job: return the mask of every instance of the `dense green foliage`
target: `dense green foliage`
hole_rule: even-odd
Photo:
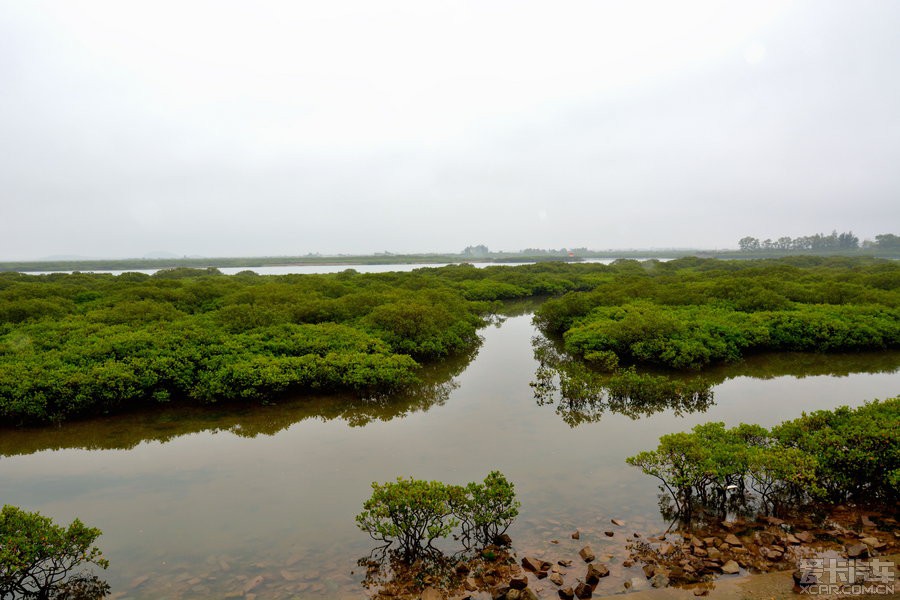
[[[410,562],[429,554],[439,552],[433,545],[435,540],[448,537],[459,525],[462,542],[470,549],[493,543],[497,536],[504,533],[517,515],[520,504],[515,499],[514,487],[499,471],[492,471],[482,483],[471,482],[465,486],[448,485],[441,482],[399,478],[396,482],[372,483],[373,494],[363,505],[363,510],[356,518],[357,525],[374,539],[390,544],[396,541],[404,557]]]
[[[94,543],[101,533],[98,529],[87,527],[77,519],[67,527],[57,525],[49,518],[36,513],[26,512],[17,507],[5,505],[0,513],[0,598],[31,598],[39,600],[61,597],[73,597],[73,591],[77,589],[82,598],[101,597],[108,588],[105,583],[85,574],[75,574],[77,568],[91,564],[107,569],[108,563]],[[78,575],[73,582],[66,582],[72,575]]]
[[[484,324],[483,317],[496,308],[490,301],[586,289],[602,265],[545,264],[516,268],[498,267],[479,269],[466,265],[403,273],[359,274],[351,270],[331,275],[256,276],[252,273],[224,276],[213,270],[174,269],[151,276],[130,272],[119,276],[86,274],[29,276],[12,273],[0,274],[0,423],[36,423],[178,399],[207,403],[222,400],[265,400],[289,390],[326,390],[385,391],[415,383],[421,363],[473,350],[478,344],[477,329]]]
[[[799,257],[791,259],[752,261],[725,261],[682,259],[665,263],[619,264],[596,289],[586,292],[573,292],[545,303],[537,310],[536,321],[549,333],[562,333],[566,351],[608,370],[621,363],[645,363],[677,369],[699,369],[715,363],[736,361],[750,353],[768,351],[819,351],[823,352],[877,350],[900,347],[900,265],[887,261],[838,258]]]
[[[675,433],[662,436],[656,450],[642,452],[626,459],[628,463],[659,479],[670,494],[680,512],[689,514],[696,501],[705,506],[712,504],[722,510],[729,490],[738,490],[735,496],[742,498],[747,485],[757,493],[767,509],[776,509],[786,504],[816,499],[840,502],[850,499],[857,501],[895,503],[900,495],[900,396],[881,402],[875,401],[854,409],[843,407],[830,411],[819,411],[782,424],[769,431],[760,426],[743,424],[728,430],[722,422],[697,425],[690,433]]]

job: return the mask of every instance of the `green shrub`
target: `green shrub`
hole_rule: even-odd
[[[15,506],[5,505],[0,513],[0,598],[12,597],[41,599],[54,597],[67,587],[69,592],[76,587],[98,595],[82,597],[101,597],[109,589],[104,583],[84,574],[77,574],[77,580],[66,583],[79,567],[92,564],[106,570],[108,563],[94,543],[101,534],[100,530],[87,527],[77,519],[67,527],[56,525],[51,519],[36,512],[27,512]]]

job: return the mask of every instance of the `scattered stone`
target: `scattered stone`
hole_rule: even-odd
[[[575,594],[574,590],[570,587],[565,587],[558,590],[558,594],[561,600],[573,600]]]
[[[576,540],[580,539],[580,532],[577,530],[571,534],[571,538]]]
[[[642,536],[639,533],[635,532],[633,534],[634,539],[635,538],[639,538]]]
[[[464,588],[468,591],[472,592],[478,589],[477,583],[475,579],[471,577],[467,577],[464,583]]]
[[[631,559],[627,559],[622,562],[623,567],[628,568],[632,567],[634,565],[634,561],[630,560]]]
[[[521,561],[522,567],[529,571],[536,572],[542,570],[543,561],[532,557],[524,557]]]
[[[696,548],[702,548],[705,546],[704,541],[699,538],[695,537],[691,539],[691,545]]]
[[[548,571],[543,569],[535,572],[535,576],[539,579],[543,579],[548,577]]]
[[[877,526],[876,523],[871,520],[868,516],[862,514],[861,519],[861,523],[863,527],[868,528],[873,528]]]
[[[604,531],[604,534],[608,537],[612,537],[614,536],[614,532],[612,531]]]
[[[694,547],[692,551],[693,555],[699,557],[707,557],[708,553],[704,548],[700,547]]]
[[[792,573],[793,580],[796,586],[801,589],[814,585],[818,583],[817,578],[814,573],[808,571],[806,572],[798,569]]]
[[[519,576],[515,576],[510,579],[509,584],[510,588],[519,590],[523,589],[528,586],[528,581],[527,576],[523,574]]]
[[[521,597],[520,595],[521,600],[539,600],[537,594],[531,588],[527,588],[521,591]]]
[[[874,537],[863,537],[860,541],[865,544],[875,549],[881,549],[887,545]]]
[[[625,522],[621,520],[613,518],[612,520],[611,518],[611,523],[618,526],[625,526]]]
[[[597,583],[601,578],[609,576],[610,572],[608,568],[604,565],[589,564],[585,579],[586,583],[591,584],[591,585]]]
[[[501,547],[508,547],[512,545],[512,540],[509,535],[504,533],[495,537],[494,544]]]
[[[549,541],[551,542],[549,543],[557,545],[560,543],[559,540],[554,539]]]
[[[707,557],[713,560],[719,560],[722,556],[722,552],[717,548],[714,547],[707,549]]]
[[[763,518],[763,522],[764,521],[771,525],[776,526],[782,526],[785,522],[784,520],[777,518],[773,516],[768,516]]]
[[[805,532],[796,533],[795,536],[798,539],[803,543],[809,544],[815,541],[815,537],[812,533],[808,531],[803,531]]]
[[[442,600],[442,595],[436,588],[430,587],[424,590],[421,595],[421,600]]]
[[[739,565],[733,560],[729,560],[723,565],[722,565],[721,569],[724,574],[735,574],[739,573],[740,569]]]
[[[789,533],[786,537],[786,541],[790,544],[794,545],[798,545],[802,543],[801,540],[794,535]]]
[[[694,597],[695,596],[700,597],[709,595],[709,588],[702,587],[698,587],[693,590]]]
[[[564,567],[571,567],[574,561],[570,560],[558,560],[557,564]]]
[[[561,574],[557,572],[552,572],[549,576],[549,580],[553,583],[558,586],[562,586],[564,582],[563,578]]]
[[[574,591],[574,595],[578,598],[582,600],[587,599],[592,597],[592,588],[584,582],[580,582],[576,587]]]
[[[869,555],[869,551],[868,546],[862,543],[851,546],[847,548],[847,554],[849,558],[867,558]]]
[[[517,589],[509,589],[503,596],[503,600],[521,600],[521,591]]]
[[[673,553],[675,550],[674,546],[670,543],[666,542],[661,545],[659,549],[660,555],[667,556]]]
[[[656,571],[655,566],[651,564],[646,564],[642,569],[644,573],[646,578],[648,579],[652,578]]]
[[[586,546],[579,551],[579,556],[586,562],[592,562],[596,557],[590,546]]]
[[[735,547],[743,546],[742,542],[733,534],[728,534],[724,539],[725,543],[731,546],[737,546]]]
[[[665,575],[661,573],[656,573],[650,580],[652,587],[657,588],[666,588],[669,584],[669,578]]]

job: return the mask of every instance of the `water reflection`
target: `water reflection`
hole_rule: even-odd
[[[637,419],[670,410],[676,416],[706,411],[715,404],[713,388],[729,380],[744,377],[766,380],[784,376],[791,376],[799,379],[810,376],[847,376],[853,373],[894,373],[900,366],[900,353],[894,352],[827,355],[819,353],[788,353],[753,356],[738,363],[705,370],[702,374],[628,368],[609,373],[592,370],[586,363],[565,353],[559,341],[536,335],[532,341],[534,356],[538,364],[531,386],[537,404],[554,406],[556,414],[571,427],[600,421],[604,414],[614,413]]]

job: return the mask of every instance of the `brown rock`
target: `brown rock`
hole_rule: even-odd
[[[542,570],[543,561],[532,557],[523,557],[521,561],[522,567],[529,571],[536,572]]]
[[[706,545],[705,544],[703,540],[697,537],[693,537],[691,541],[691,545],[696,548],[702,548]]]
[[[807,544],[811,543],[815,540],[815,536],[809,531],[803,531],[805,532],[796,533],[795,536],[801,542]]]
[[[622,562],[623,567],[628,568],[632,567],[634,564],[635,563],[631,560],[627,559]]]
[[[654,575],[656,571],[656,567],[655,566],[651,564],[646,564],[642,569],[644,573],[646,578],[649,579]]]
[[[515,576],[510,579],[509,583],[509,587],[511,588],[520,590],[525,588],[528,584],[527,576],[523,574],[524,575]]]
[[[548,577],[548,571],[543,569],[536,572],[535,573],[536,577],[539,579],[543,579]]]
[[[724,538],[724,542],[731,546],[743,546],[742,542],[733,534],[729,534]]]
[[[851,546],[847,548],[847,554],[849,558],[867,558],[869,554],[868,546],[862,543]]]
[[[562,586],[564,582],[563,578],[561,574],[557,572],[552,572],[549,576],[549,580],[553,583],[558,586]]]
[[[595,555],[590,546],[586,546],[579,551],[579,556],[586,562],[590,562],[596,559]]]
[[[704,548],[700,547],[694,547],[692,550],[693,555],[700,557],[707,557],[708,553]]]
[[[614,536],[614,532],[612,531],[604,531],[604,534],[608,537],[612,537]]]
[[[585,583],[581,582],[576,587],[574,591],[574,595],[578,598],[583,600],[592,597],[592,588]]]
[[[698,587],[693,590],[693,594],[698,597],[705,596],[709,595],[709,589],[707,588]]]
[[[574,590],[570,587],[565,587],[558,590],[558,594],[561,600],[573,600],[575,595]]]
[[[421,600],[444,600],[441,594],[436,588],[430,587],[424,590],[421,595]]]
[[[707,549],[707,556],[711,559],[716,560],[722,557],[722,553],[718,548],[713,547]]]
[[[673,553],[675,550],[674,546],[670,543],[666,542],[661,545],[659,549],[659,553],[664,556],[667,556]]]
[[[604,565],[600,564],[601,565],[589,564],[585,580],[587,584],[596,584],[601,578],[609,576],[610,573],[608,568]]]
[[[467,577],[464,582],[464,586],[466,590],[472,592],[478,589],[477,583],[475,579],[471,577]]]
[[[558,560],[557,564],[564,567],[569,567],[573,564],[573,560]]]
[[[521,595],[521,600],[539,600],[536,592],[530,588],[525,588],[527,589],[522,590]]]
[[[786,539],[787,543],[794,545],[798,545],[802,543],[801,540],[792,534],[787,534]]]
[[[571,534],[571,538],[576,540],[580,539],[580,532],[577,530]]]
[[[871,520],[868,516],[862,514],[861,519],[861,523],[863,527],[868,528],[872,528],[876,527],[876,523]]]
[[[611,519],[611,523],[618,526],[625,526],[626,523],[624,521],[617,519],[613,518],[615,519]]]
[[[739,573],[740,569],[739,565],[733,560],[730,560],[723,565],[722,565],[721,569],[723,573],[728,574],[735,574]]]

